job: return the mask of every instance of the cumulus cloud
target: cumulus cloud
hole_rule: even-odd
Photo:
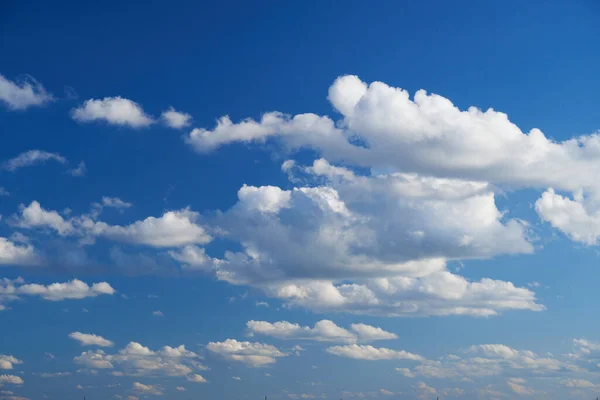
[[[11,355],[4,355],[0,354],[0,369],[10,370],[14,368],[15,365],[18,365],[23,364],[23,361],[18,359]]]
[[[110,207],[122,210],[132,205],[117,198],[104,197],[101,203],[94,203],[92,213],[66,218],[54,210],[46,210],[36,201],[32,201],[29,206],[20,205],[20,215],[13,216],[14,226],[30,229],[39,228],[52,230],[62,236],[95,237],[104,237],[116,241],[144,245],[152,247],[176,247],[194,244],[205,244],[211,241],[212,237],[206,232],[205,228],[198,224],[199,214],[186,208],[179,210],[166,212],[160,217],[148,217],[125,226],[111,225],[96,219],[104,207]]]
[[[145,113],[140,105],[131,100],[118,96],[116,97],[107,97],[103,99],[90,99],[85,101],[82,106],[76,108],[71,111],[71,115],[74,120],[80,122],[85,122],[104,121],[111,125],[128,126],[134,128],[139,128],[146,127],[154,123],[154,119]]]
[[[159,386],[155,385],[148,385],[137,382],[133,382],[132,389],[139,394],[144,395],[156,395],[160,396],[165,395],[163,391]]]
[[[246,341],[240,342],[234,339],[228,339],[222,342],[210,342],[205,348],[210,352],[220,356],[227,360],[244,363],[252,367],[260,367],[275,363],[277,358],[288,356],[288,354],[282,352],[274,346],[256,342],[250,342]]]
[[[247,322],[247,330],[252,335],[256,334],[274,337],[279,339],[312,340],[322,342],[333,342],[354,343],[358,341],[367,341],[391,339],[398,338],[395,334],[382,330],[381,328],[363,324],[355,324],[351,325],[351,331],[338,326],[333,322],[329,320],[322,320],[315,323],[314,327],[303,326],[285,321],[270,323],[266,321],[256,321],[252,320]]]
[[[7,384],[22,385],[24,382],[22,378],[18,376],[12,375],[0,375],[0,385],[3,384]]]
[[[3,169],[12,172],[22,168],[42,164],[48,161],[54,161],[64,165],[68,163],[67,159],[59,154],[36,149],[24,152],[2,164]]]
[[[187,349],[182,345],[175,347],[165,346],[158,350],[153,350],[136,342],[131,342],[125,347],[112,355],[102,350],[88,351],[82,353],[74,358],[74,362],[86,368],[93,369],[119,369],[115,372],[120,375],[135,376],[172,376],[187,377],[194,380],[195,371],[207,369],[200,361],[201,357],[197,354]]]
[[[403,350],[394,350],[386,348],[378,348],[368,345],[362,345],[353,344],[349,345],[328,347],[326,351],[331,354],[342,357],[364,360],[406,360],[421,361],[425,359],[422,356],[410,353]]]
[[[10,110],[23,110],[35,106],[42,106],[54,100],[52,95],[46,91],[42,84],[38,82],[31,76],[27,76],[18,82],[12,81],[0,74],[0,102],[4,103]]]
[[[28,244],[18,244],[3,237],[0,237],[0,265],[30,265],[39,263],[40,259],[32,245]]]
[[[79,342],[83,346],[92,346],[107,347],[111,347],[115,344],[113,342],[102,337],[98,335],[92,334],[86,334],[79,332],[73,332],[69,334],[69,337]]]
[[[71,299],[80,299],[105,295],[113,295],[116,291],[106,282],[101,282],[95,283],[90,286],[84,282],[77,279],[62,283],[54,283],[49,285],[26,283],[21,277],[13,280],[5,278],[0,279],[0,280],[0,306],[5,303],[17,300],[24,296],[30,296],[39,297],[45,300],[52,301],[59,301]]]
[[[190,114],[185,113],[176,111],[173,107],[171,107],[160,115],[164,124],[174,129],[180,129],[189,126],[192,118]]]
[[[196,383],[206,383],[207,381],[205,378],[198,374],[192,374],[187,376],[188,381]]]

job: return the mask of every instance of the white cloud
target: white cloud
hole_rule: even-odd
[[[146,127],[150,125],[154,122],[152,118],[145,113],[139,104],[128,99],[119,96],[115,97],[107,97],[103,99],[90,99],[85,101],[82,106],[72,110],[71,115],[74,120],[81,122],[106,121],[109,124],[139,128]]]
[[[385,340],[396,339],[398,336],[395,334],[384,330],[379,327],[372,326],[361,323],[357,324],[352,324],[351,327],[352,330],[357,333],[360,340],[365,341]]]
[[[3,303],[14,301],[24,296],[36,296],[49,301],[58,301],[70,299],[80,299],[99,296],[100,295],[111,295],[116,292],[108,283],[104,282],[95,283],[90,286],[83,282],[76,279],[63,283],[54,283],[49,285],[35,284],[28,284],[21,278],[14,279],[0,278],[0,310]]]
[[[78,165],[78,166],[70,170],[67,172],[73,176],[78,177],[84,176],[87,172],[87,168],[85,164],[85,162],[81,161]]]
[[[23,364],[23,361],[18,359],[11,355],[4,355],[0,354],[0,369],[2,369],[9,370],[14,368],[14,365],[18,365]]]
[[[118,375],[135,376],[166,376],[193,377],[195,371],[207,369],[200,362],[200,355],[186,349],[184,345],[176,347],[165,346],[155,351],[136,342],[130,342],[126,347],[113,354],[109,354],[101,350],[83,352],[80,356],[74,357],[74,362],[84,367],[92,369],[120,369],[115,371]]]
[[[253,367],[259,367],[275,363],[277,358],[288,356],[288,354],[282,352],[274,346],[256,342],[250,342],[246,341],[240,342],[234,339],[228,339],[223,342],[210,342],[205,348],[212,353],[217,354],[227,360],[243,363]]]
[[[69,334],[69,337],[80,342],[81,345],[86,346],[112,347],[114,344],[113,342],[102,337],[94,334],[86,334],[79,332],[73,332]]]
[[[12,375],[0,375],[0,384],[7,384],[22,385],[24,382],[22,378],[18,376]]]
[[[4,187],[0,187],[0,197],[5,196],[9,196],[10,194]]]
[[[239,377],[235,376],[231,378],[238,381],[239,381],[243,380]]]
[[[166,111],[161,114],[161,118],[166,126],[176,129],[180,129],[189,126],[192,118],[190,114],[185,113],[176,111],[172,106]]]
[[[331,354],[342,357],[365,360],[406,360],[421,361],[425,359],[419,355],[410,353],[403,350],[394,350],[386,348],[378,348],[368,345],[362,345],[353,344],[349,345],[328,347],[326,351]]]
[[[176,389],[178,391],[186,391],[186,388],[181,386],[177,386]]]
[[[10,110],[22,110],[34,106],[41,106],[53,101],[52,95],[46,91],[43,85],[30,76],[28,76],[20,82],[15,82],[8,79],[0,74],[0,101],[4,103]]]
[[[58,378],[62,377],[71,376],[71,373],[69,372],[55,372],[53,373],[40,373],[39,375],[43,378]]]
[[[207,381],[205,378],[198,374],[192,374],[187,376],[188,381],[196,383],[206,383]]]
[[[160,396],[165,395],[163,391],[159,386],[155,385],[148,385],[137,382],[133,382],[132,389],[139,394],[144,395],[156,395]]]
[[[156,247],[176,247],[193,244],[207,244],[212,238],[208,235],[203,227],[195,223],[199,216],[198,213],[185,209],[177,211],[171,211],[165,212],[160,218],[150,217],[126,226],[113,226],[100,222],[84,224],[84,227],[88,227],[92,233],[100,236],[104,236],[113,240],[133,243]]]
[[[95,297],[101,295],[113,295],[116,291],[106,282],[95,283],[90,286],[75,278],[74,280],[63,283],[54,283],[46,286],[38,284],[25,284],[16,287],[14,293],[18,295],[24,295],[39,296],[46,300],[53,301],[59,301],[67,299],[81,299],[89,297]],[[0,294],[5,289],[10,286],[0,287]]]
[[[88,215],[75,216],[67,219],[55,211],[44,210],[38,201],[32,201],[29,206],[20,205],[20,215],[13,217],[15,226],[29,229],[38,228],[48,228],[55,231],[62,236],[74,235],[79,236],[104,237],[117,241],[156,247],[177,247],[194,244],[206,244],[213,239],[200,224],[196,224],[201,215],[186,208],[174,211],[167,211],[160,217],[148,217],[125,226],[112,225],[96,220],[103,207],[111,207],[119,209],[127,208],[132,205],[117,198],[104,197],[101,203],[94,203],[92,213]]]
[[[354,324],[350,326],[353,332],[338,326],[333,322],[329,320],[322,320],[315,323],[314,327],[303,326],[285,321],[270,323],[266,321],[256,321],[252,320],[247,322],[248,333],[269,336],[281,339],[292,339],[299,340],[303,339],[324,342],[333,342],[354,343],[358,341],[368,341],[398,338],[395,334],[384,331],[380,328],[362,324]]]
[[[158,317],[163,317],[164,315],[163,311],[157,310],[152,312],[152,315]]]
[[[64,165],[68,163],[67,159],[59,154],[36,149],[24,152],[13,158],[3,163],[3,169],[13,172],[19,169],[45,163],[46,162],[52,160]]]
[[[523,379],[516,378],[512,378],[508,380],[507,379],[507,384],[512,391],[517,394],[523,396],[529,396],[535,394],[535,392],[533,389],[525,387],[525,386],[521,384],[525,382],[524,381]]]
[[[20,245],[13,242],[3,237],[0,237],[0,265],[27,265],[38,264],[40,260],[33,246],[28,244]]]
[[[24,228],[49,228],[55,231],[62,236],[72,234],[75,230],[71,221],[65,220],[57,211],[49,211],[42,208],[39,202],[33,201],[27,206],[20,204],[20,211],[21,215],[17,219],[17,226]]]
[[[385,396],[391,396],[395,395],[394,393],[385,389],[380,389],[380,393]]]

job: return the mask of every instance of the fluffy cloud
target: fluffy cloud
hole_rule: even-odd
[[[26,284],[22,278],[18,278],[13,280],[4,278],[0,280],[0,306],[4,303],[14,301],[24,296],[36,296],[49,301],[60,301],[70,299],[80,299],[105,295],[113,295],[116,291],[106,282],[100,282],[89,285],[77,279],[63,283],[54,283],[49,285],[35,284]]]
[[[83,346],[94,346],[107,347],[111,347],[115,344],[113,342],[102,337],[94,334],[86,334],[79,332],[73,332],[69,334],[70,339],[71,338],[78,341]]]
[[[394,350],[386,348],[378,348],[368,345],[364,345],[350,344],[352,345],[339,346],[335,346],[327,348],[326,351],[331,354],[342,357],[364,360],[406,360],[421,361],[425,359],[419,355],[410,353],[403,350]]]
[[[24,383],[23,379],[17,376],[13,375],[0,375],[0,385],[8,383],[8,384],[21,385]]]
[[[190,114],[185,113],[176,111],[172,106],[166,111],[165,111],[160,115],[165,125],[174,129],[180,129],[189,126],[192,118]]]
[[[29,206],[21,205],[20,214],[13,217],[15,226],[28,229],[45,228],[55,231],[61,236],[96,237],[103,237],[117,241],[156,247],[176,247],[193,244],[207,244],[212,238],[203,227],[197,224],[199,214],[186,208],[179,210],[166,212],[160,217],[149,217],[125,226],[112,225],[96,220],[104,206],[120,209],[128,208],[132,205],[117,198],[104,197],[101,203],[94,203],[90,214],[65,218],[56,211],[44,209],[38,201],[32,201]]]
[[[152,118],[145,113],[140,105],[135,102],[128,99],[117,96],[118,97],[107,97],[103,99],[90,99],[85,101],[82,106],[72,110],[71,115],[74,120],[81,122],[106,121],[109,124],[139,128],[146,127],[150,125],[154,122]]]
[[[39,263],[40,260],[33,246],[28,244],[20,245],[13,242],[3,237],[0,237],[0,265],[30,265]]]
[[[148,385],[137,382],[133,382],[132,389],[136,392],[141,395],[156,395],[160,396],[165,395],[163,391],[159,386],[155,385]]]
[[[447,259],[487,258],[497,254],[529,253],[533,249],[527,238],[527,224],[518,220],[506,220],[495,204],[493,189],[486,183],[422,177],[404,174],[387,174],[361,177],[348,169],[334,166],[324,160],[318,160],[303,170],[307,182],[319,181],[321,186],[284,190],[270,186],[260,187],[243,186],[238,193],[238,203],[229,210],[218,215],[213,224],[223,236],[240,244],[242,251],[226,251],[222,259],[211,258],[205,251],[197,248],[170,254],[175,259],[208,271],[214,271],[219,279],[232,283],[256,286],[291,305],[306,307],[319,311],[349,311],[361,314],[396,316],[411,315],[463,315],[490,316],[509,309],[542,310],[532,290],[515,287],[512,283],[488,279],[472,282],[445,270]]]
[[[14,365],[18,365],[23,364],[23,361],[18,359],[11,355],[4,355],[0,354],[0,369],[2,369],[9,370],[14,368]]]
[[[256,342],[250,342],[246,341],[240,342],[234,339],[228,339],[223,342],[210,342],[206,347],[207,350],[222,357],[227,360],[244,363],[253,367],[260,367],[275,363],[277,358],[288,356],[288,354],[282,352],[274,346]]]
[[[13,172],[19,169],[45,163],[48,161],[55,161],[63,165],[68,163],[67,159],[59,154],[35,149],[37,150],[31,150],[24,152],[2,164],[3,169]]]
[[[113,295],[116,291],[106,282],[95,283],[89,286],[85,282],[75,279],[64,283],[54,283],[46,286],[38,284],[24,284],[15,288],[15,294],[22,295],[39,296],[46,300],[53,301],[59,301],[67,299],[81,299],[89,297],[95,297],[101,295]],[[10,287],[6,286],[0,289],[0,293]]]
[[[186,376],[190,379],[195,379],[194,371],[207,369],[200,362],[201,357],[197,354],[186,349],[184,345],[176,347],[165,346],[159,350],[155,351],[136,342],[130,342],[126,347],[113,354],[109,354],[101,350],[83,352],[80,356],[74,357],[74,362],[89,369],[119,369],[118,373],[129,376]]]
[[[395,334],[385,331],[380,328],[362,324],[355,324],[351,325],[351,331],[338,326],[333,322],[329,320],[322,320],[315,323],[314,327],[303,326],[285,321],[270,323],[266,321],[252,321],[247,321],[247,329],[249,333],[269,336],[281,339],[298,339],[313,340],[323,342],[333,342],[354,343],[358,341],[366,341],[392,339],[398,338]]]
[[[22,110],[34,106],[41,106],[53,101],[52,95],[46,91],[42,84],[38,82],[30,76],[28,76],[20,82],[15,82],[8,79],[0,74],[0,101],[4,103],[10,110]]]

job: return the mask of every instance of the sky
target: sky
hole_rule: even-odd
[[[40,2],[7,0],[0,7],[0,400],[87,399],[301,399],[594,399],[600,395],[599,247],[600,239],[600,136],[599,79],[600,7],[594,0],[365,2],[357,1],[163,2]]]

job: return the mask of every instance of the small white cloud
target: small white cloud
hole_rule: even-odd
[[[185,113],[176,111],[172,106],[167,110],[162,113],[161,117],[165,125],[175,129],[180,129],[189,126],[192,118],[190,114]]]
[[[134,128],[139,128],[146,127],[154,123],[153,119],[145,113],[140,105],[131,100],[117,96],[118,97],[107,97],[103,99],[89,99],[81,106],[72,110],[71,115],[74,120],[81,122],[105,121],[109,124],[123,126],[128,126]]]
[[[181,386],[177,386],[176,389],[178,391],[186,391],[186,388]]]
[[[394,350],[386,348],[377,348],[367,345],[362,345],[352,344],[350,345],[330,347],[326,349],[328,353],[342,357],[365,360],[383,360],[402,359],[418,361],[422,361],[425,359],[419,355],[410,353],[403,350]]]
[[[21,385],[24,383],[23,379],[18,376],[12,375],[0,375],[0,385],[4,384],[8,384]]]
[[[10,110],[23,110],[33,106],[41,106],[53,101],[52,95],[46,91],[42,84],[38,82],[31,76],[27,76],[19,82],[11,81],[0,74],[0,102],[3,102]]]
[[[288,356],[288,354],[282,352],[274,346],[256,342],[240,342],[234,339],[228,339],[223,342],[210,342],[205,348],[212,353],[217,354],[228,360],[236,362],[241,362],[253,367],[260,367],[275,363],[277,358]]]
[[[206,383],[207,381],[205,378],[198,374],[192,374],[187,376],[187,380],[191,382],[198,383]]]
[[[82,346],[94,346],[107,347],[111,347],[115,344],[113,342],[102,337],[94,334],[86,334],[79,332],[73,332],[69,334],[69,337],[75,340],[79,341]]]
[[[269,304],[267,302],[263,301],[256,301],[255,305],[258,307],[269,307]]]
[[[86,167],[85,162],[81,161],[76,168],[75,168],[68,170],[68,173],[73,176],[78,177],[84,176],[87,172],[87,168]]]
[[[233,376],[235,377],[232,377],[232,379],[239,381],[243,380],[239,377],[237,376]]]
[[[0,369],[2,369],[9,370],[14,368],[14,365],[18,365],[23,364],[23,361],[18,359],[11,355],[4,355],[0,354]]]
[[[24,152],[13,158],[3,163],[3,169],[13,172],[21,168],[28,167],[44,163],[51,160],[64,165],[68,163],[67,159],[59,154],[36,149]]]
[[[152,315],[158,317],[164,317],[164,313],[159,310],[157,310],[152,312]]]
[[[156,385],[148,385],[137,382],[134,382],[132,386],[133,390],[138,393],[144,395],[155,395],[162,396],[164,393],[162,389]]]
[[[0,187],[0,197],[5,196],[9,196],[10,194],[4,187]]]

